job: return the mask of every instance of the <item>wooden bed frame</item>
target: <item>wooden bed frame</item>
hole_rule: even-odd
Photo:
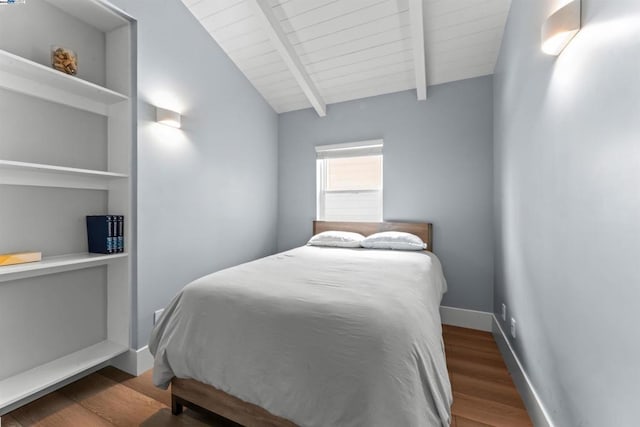
[[[171,406],[172,414],[179,415],[183,410],[184,405],[207,410],[246,427],[296,427],[294,423],[286,419],[274,415],[257,405],[249,403],[216,388],[193,379],[185,379],[174,377],[171,384]],[[357,232],[366,236],[383,231],[401,231],[414,234],[421,238],[427,245],[427,251],[433,251],[433,232],[431,223],[379,222],[345,222],[313,221],[313,234],[331,230]]]
[[[389,222],[343,222],[321,221],[313,221],[313,235],[317,234],[321,232],[333,230],[336,231],[348,231],[360,233],[366,237],[372,234],[385,231],[399,231],[413,234],[421,238],[427,245],[427,251],[433,251],[433,232],[431,223]]]

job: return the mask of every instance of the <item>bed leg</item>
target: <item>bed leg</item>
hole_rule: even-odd
[[[171,397],[171,411],[173,415],[180,415],[183,411],[183,404],[181,399],[172,394]]]

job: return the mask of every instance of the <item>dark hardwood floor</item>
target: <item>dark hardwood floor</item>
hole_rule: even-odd
[[[108,367],[2,417],[2,427],[47,427],[140,426],[159,427],[182,426],[237,426],[212,414],[198,412],[187,409],[181,416],[172,416],[170,410],[170,393],[153,387],[151,380],[151,370],[136,378],[114,368]],[[515,388],[494,340],[490,333],[449,326],[444,326],[444,337],[448,367],[453,389],[454,397],[452,427],[476,427],[483,426],[516,427],[532,425],[520,397]]]

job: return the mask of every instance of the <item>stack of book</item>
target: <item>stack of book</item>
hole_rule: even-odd
[[[88,251],[92,253],[112,254],[124,252],[124,216],[120,215],[95,215],[86,217],[88,241]]]

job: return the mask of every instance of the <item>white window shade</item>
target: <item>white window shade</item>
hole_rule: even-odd
[[[362,156],[375,155],[382,155],[383,144],[383,140],[371,140],[369,141],[365,141],[349,143],[316,146],[316,158],[318,159]]]
[[[377,222],[382,220],[382,193],[380,189],[375,191],[334,192],[326,192],[324,195],[324,200],[322,216],[318,215],[320,220],[343,221],[364,221]]]
[[[317,218],[321,220],[346,221],[382,221],[382,188],[383,184],[382,173],[382,150],[383,144],[382,140],[376,140],[353,143],[321,146],[316,147],[317,159]]]

